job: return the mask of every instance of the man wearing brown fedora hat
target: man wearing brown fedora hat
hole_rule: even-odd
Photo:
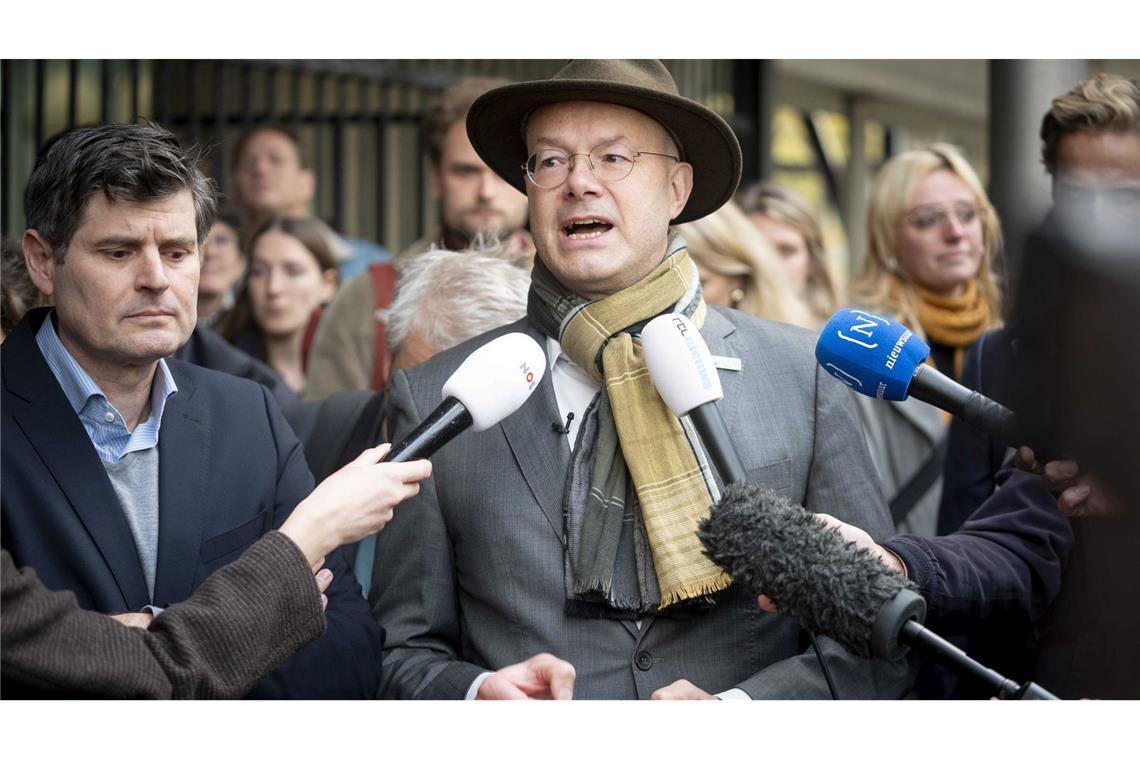
[[[879,537],[890,535],[890,522],[849,393],[817,370],[810,332],[706,306],[683,240],[669,226],[709,214],[733,197],[741,171],[740,145],[726,123],[708,108],[680,96],[666,68],[658,61],[572,61],[550,80],[509,85],[487,92],[471,105],[467,125],[472,144],[488,166],[527,195],[537,253],[526,319],[463,344],[391,379],[391,426],[398,440],[438,404],[442,383],[473,349],[505,331],[526,331],[547,347],[550,370],[526,405],[495,428],[465,435],[435,456],[433,477],[379,537],[371,603],[388,634],[381,696],[399,698],[597,698],[828,697],[820,665],[791,619],[766,612],[702,553],[694,529],[720,491],[692,426],[672,415],[656,393],[642,358],[639,329],[664,311],[684,313],[697,325],[717,360],[725,395],[721,407],[752,482],[775,489],[813,511],[839,515]],[[819,648],[842,698],[897,697],[910,687],[909,667],[856,658],[823,637]]]

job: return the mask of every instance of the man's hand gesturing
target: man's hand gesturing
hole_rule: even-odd
[[[523,699],[572,699],[575,671],[571,664],[550,654],[544,653],[533,656],[525,661],[500,669],[487,678],[479,687],[476,698],[488,700]]]

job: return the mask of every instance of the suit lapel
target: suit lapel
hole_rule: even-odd
[[[500,424],[525,480],[559,540],[565,546],[564,526],[562,504],[565,474],[569,467],[570,453],[564,437],[556,434],[551,429],[551,423],[560,418],[549,366],[539,386],[519,411],[503,420]],[[545,355],[545,338],[527,324],[527,332],[542,346]]]
[[[171,362],[171,368],[179,391],[168,399],[160,431],[159,454],[159,539],[155,585],[155,603],[160,606],[183,600],[193,591],[198,567],[203,527],[203,511],[208,508],[206,492],[209,480],[211,452],[210,445],[211,415],[207,405],[194,403],[196,385]]]
[[[35,343],[34,336],[48,310],[30,315],[5,343],[5,387],[16,399],[9,397],[6,411],[10,413],[82,522],[107,564],[123,597],[125,609],[136,610],[151,602],[130,528],[106,471],[91,441]],[[20,367],[20,372],[8,372],[7,367]]]
[[[704,325],[700,328],[700,332],[709,348],[711,354],[719,355],[737,356],[727,344],[725,339],[735,330],[735,326],[716,310],[709,306]]]

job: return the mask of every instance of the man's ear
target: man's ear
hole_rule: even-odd
[[[673,196],[673,203],[671,219],[675,218],[683,211],[692,191],[693,181],[693,171],[691,163],[681,162],[674,166],[670,178],[670,184]]]
[[[46,296],[51,297],[54,293],[54,284],[53,280],[56,264],[52,248],[42,236],[35,229],[27,229],[22,239],[22,251],[30,279],[37,289]]]

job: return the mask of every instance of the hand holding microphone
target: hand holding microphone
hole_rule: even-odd
[[[1014,456],[1014,464],[1018,469],[1041,476],[1045,486],[1056,496],[1058,509],[1067,517],[1097,517],[1120,514],[1122,510],[1119,503],[1107,490],[1095,475],[1083,472],[1074,460],[1055,460],[1042,464],[1038,462],[1034,450],[1022,445]]]

